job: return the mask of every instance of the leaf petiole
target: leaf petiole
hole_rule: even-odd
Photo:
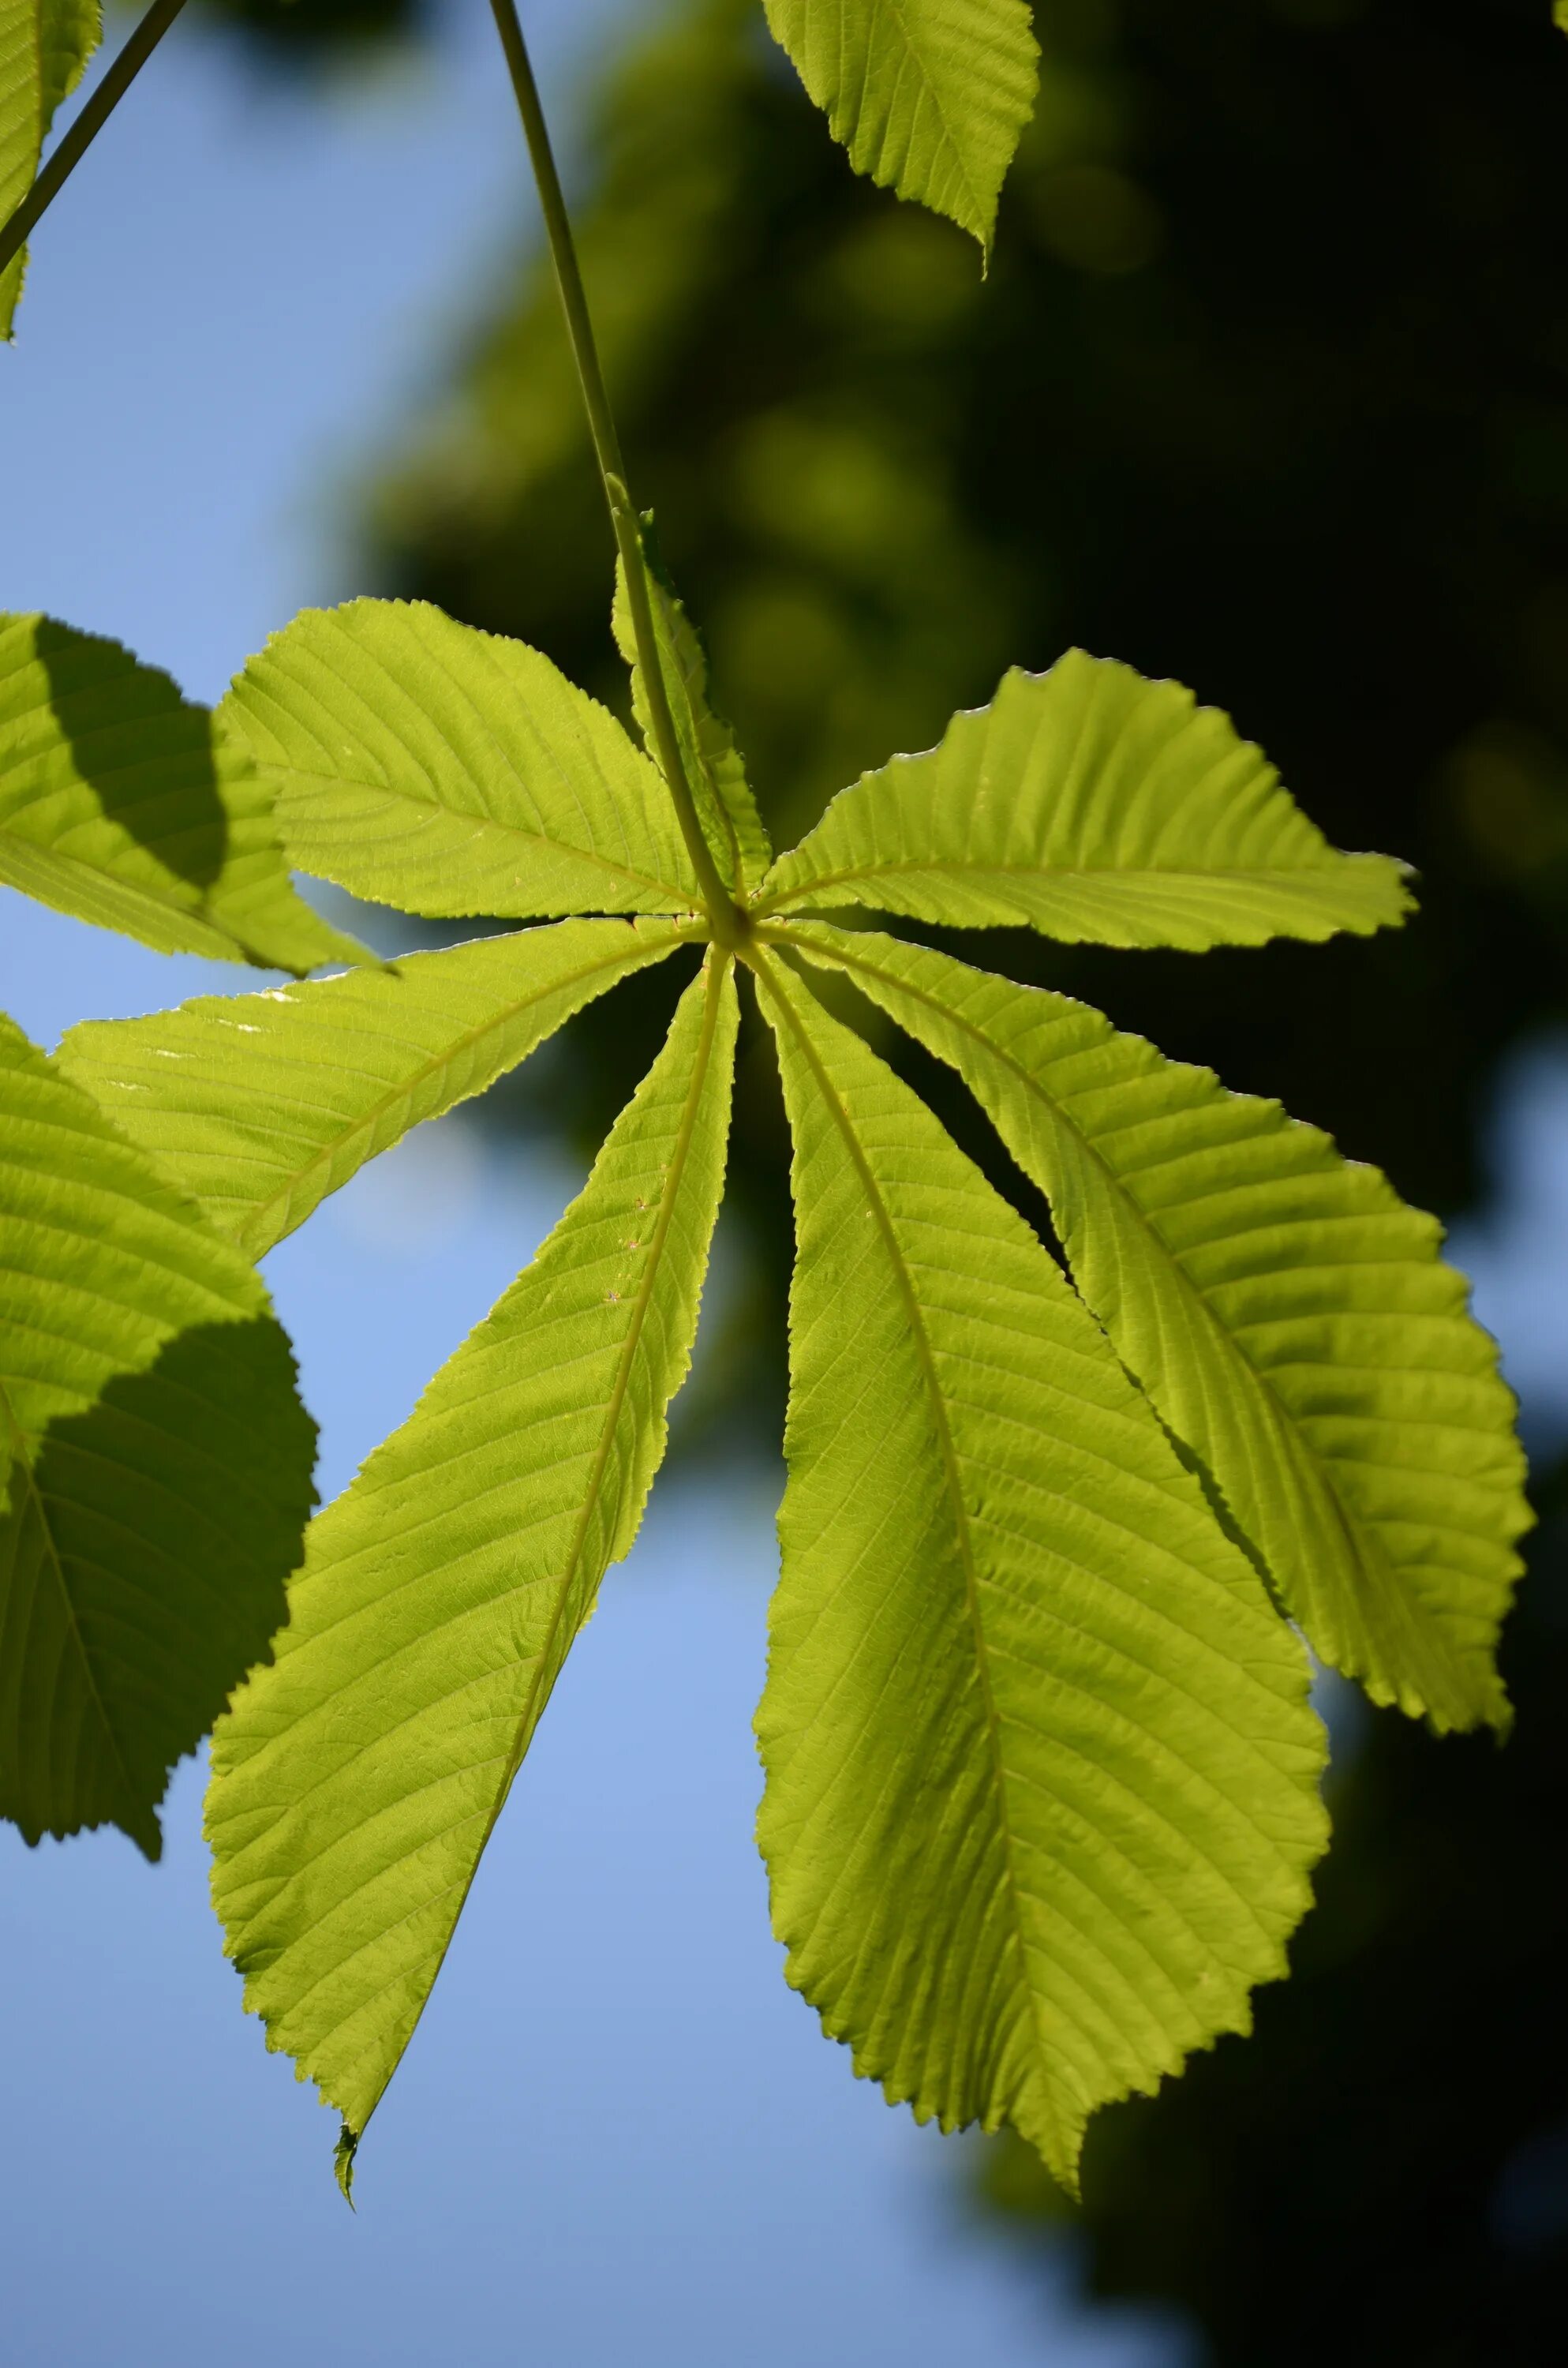
[[[749,932],[749,916],[734,901],[719,872],[701,826],[668,699],[646,585],[641,523],[628,487],[625,464],[597,347],[571,225],[538,88],[515,0],[490,0],[510,74],[540,199],[549,245],[598,469],[624,572],[633,636],[644,680],[656,753],[702,893],[716,940],[733,951]]]
[[[25,198],[0,230],[0,272],[9,266],[182,9],[185,0],[155,0],[132,31],[46,163],[42,165]]]

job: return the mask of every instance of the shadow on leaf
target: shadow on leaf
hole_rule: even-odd
[[[265,1656],[286,1615],[285,1580],[300,1561],[311,1506],[316,1428],[299,1402],[289,1338],[270,1315],[244,1322],[194,1326],[174,1337],[146,1371],[115,1377],[87,1411],[53,1421],[38,1442],[13,1443],[7,1507],[0,1514],[0,1813],[16,1820],[28,1842],[114,1822],[153,1860],[162,1849],[156,1812],[174,1764],[203,1739],[245,1671]]]

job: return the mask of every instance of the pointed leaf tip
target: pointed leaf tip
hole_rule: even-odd
[[[686,1373],[722,1178],[738,1004],[728,964],[712,955],[678,1006],[665,1046],[607,1140],[586,1185],[521,1277],[432,1382],[414,1414],[312,1527],[274,1661],[244,1685],[214,1735],[206,1829],[214,1852],[213,1897],[252,2009],[357,2133],[363,2133],[410,2039],[444,1958],[483,1848],[607,1566],[629,1552],[666,1437],[666,1406]]]
[[[1025,0],[764,0],[770,30],[792,60],[810,96],[824,110],[855,168],[899,195],[946,215],[975,237],[988,261],[1001,187],[1038,96],[1039,52]]]
[[[1010,669],[990,707],[958,713],[935,750],[897,757],[840,792],[809,837],[772,866],[758,909],[802,911],[860,905],[958,927],[1028,926],[1063,940],[1200,951],[1221,944],[1258,945],[1278,935],[1318,941],[1342,930],[1363,934],[1401,923],[1413,907],[1405,866],[1391,857],[1337,851],[1297,805],[1261,751],[1181,685],[1071,649],[1043,676]]]
[[[351,2211],[357,2210],[353,2197],[353,2188],[355,2162],[360,2140],[360,2134],[353,2130],[346,2119],[342,2123],[339,2135],[335,2147],[334,2167],[336,2182]]]

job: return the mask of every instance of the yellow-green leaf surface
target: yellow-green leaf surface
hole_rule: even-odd
[[[684,941],[670,924],[596,919],[562,922],[253,996],[203,998],[144,1019],[84,1023],[67,1033],[58,1055],[66,1073],[93,1093],[123,1132],[162,1164],[250,1258],[258,1258],[364,1165],[417,1124],[479,1093],[528,1055],[577,1009],[630,973],[675,951]]]
[[[839,793],[809,837],[773,866],[759,909],[819,909],[855,904],[953,926],[1028,925],[1055,939],[1195,950],[1286,936],[1318,940],[1342,929],[1364,934],[1401,920],[1411,905],[1401,864],[1384,856],[1340,854],[1299,810],[1259,750],[1178,684],[1145,680],[1128,666],[1071,651],[1043,677],[1010,670],[991,707],[957,715],[937,748],[898,758]]]
[[[771,969],[765,998],[778,1038],[792,1133],[798,1251],[792,1292],[782,1577],[773,1605],[768,1679],[756,1723],[767,1780],[758,1828],[790,1977],[890,2096],[945,2125],[1013,2123],[1070,2186],[1086,2117],[1099,2103],[1155,2083],[1219,2032],[1249,2027],[1251,1986],[1278,1974],[1325,1832],[1317,1790],[1323,1735],[1306,1702],[1307,1657],[1052,1259],[906,1087],[791,980]]]
[[[707,654],[680,601],[647,548],[647,530],[644,527],[644,574],[671,712],[705,836],[724,882],[741,897],[756,890],[772,861],[772,849],[732,729],[712,706]],[[619,567],[613,624],[619,647],[632,673],[633,711],[647,751],[656,761],[656,747],[625,593],[624,570]]]
[[[249,664],[218,711],[278,790],[283,839],[294,862],[361,895],[428,916],[554,916],[574,913],[692,911],[701,903],[667,792],[655,770],[612,716],[527,645],[460,625],[430,604],[360,599],[331,611],[303,611]]]
[[[1034,104],[1038,86],[1038,51],[1024,0],[765,0],[768,24],[858,172],[953,219],[989,250],[1001,186]]]
[[[118,643],[33,615],[0,616],[0,882],[78,918],[128,934],[163,952],[185,951],[301,973],[326,962],[360,960],[363,950],[323,922],[294,892],[284,861],[269,791],[242,751],[224,742],[207,710],[185,700],[165,673],[141,664]]]
[[[1520,1566],[1514,1543],[1529,1523],[1512,1396],[1498,1376],[1494,1344],[1467,1315],[1464,1279],[1442,1262],[1437,1221],[1403,1204],[1377,1169],[1344,1159],[1327,1136],[1268,1101],[1227,1091],[1209,1071],[1173,1062],[1073,999],[1011,983],[876,933],[842,933],[817,925],[799,931],[801,951],[835,965],[967,1080],[1025,1172],[1047,1193],[1076,1282],[1175,1433],[1199,1456],[1284,1601],[1323,1659],[1363,1679],[1372,1696],[1453,1729],[1507,1718],[1494,1645]]]
[[[99,0],[0,0],[0,222],[6,222],[28,194],[37,172],[43,144],[57,108],[74,88],[102,34]],[[25,249],[0,274],[0,338],[9,339],[26,265]]]
[[[160,1849],[156,1813],[173,1763],[199,1742],[285,1616],[284,1577],[298,1564],[312,1491],[315,1429],[297,1399],[292,1356],[260,1282],[244,1260],[9,1020],[0,1017],[0,1808],[31,1841],[113,1821],[154,1858]]]
[[[736,1008],[728,968],[712,956],[680,1003],[666,1047],[608,1139],[585,1188],[523,1275],[429,1386],[411,1420],[370,1457],[351,1488],[315,1521],[275,1663],[245,1687],[215,1735],[207,1829],[215,1852],[214,1898],[252,2009],[344,2116],[351,2146],[362,2131],[405,2048],[442,1960],[484,1844],[604,1569],[629,1550],[665,1440],[665,1406],[686,1372],[722,1177]]]

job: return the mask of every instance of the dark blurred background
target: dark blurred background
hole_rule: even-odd
[[[1040,0],[1042,99],[1006,190],[990,279],[961,235],[856,180],[766,35],[756,0],[650,0],[634,46],[606,74],[574,171],[585,264],[639,497],[655,507],[666,559],[709,639],[719,699],[736,723],[777,840],[792,838],[858,769],[936,739],[953,707],[985,701],[1007,663],[1043,666],[1071,642],[1187,682],[1259,741],[1337,843],[1397,851],[1420,869],[1422,916],[1398,937],[1196,958],[1053,948],[1023,933],[948,943],[1013,974],[1080,993],[1237,1087],[1274,1094],[1450,1220],[1484,1194],[1486,1130],[1512,1064],[1562,1028],[1568,928],[1568,45],[1539,0]],[[1568,1502],[1552,1407],[1525,1403],[1542,1519],[1505,1657],[1520,1713],[1512,1743],[1438,1742],[1334,1688],[1335,1842],[1288,1984],[1262,1994],[1256,2037],[1223,2043],[1157,2099],[1103,2114],[1091,2135],[1076,2224],[1021,2149],[982,2149],[971,2203],[1035,2246],[1075,2245],[1089,2291],[1177,2305],[1219,2368],[1285,2368],[1319,2360],[1445,2368],[1568,2361]],[[462,620],[532,641],[624,712],[606,609],[610,551],[551,291],[528,229],[426,416],[361,489],[362,587],[434,598]],[[753,1031],[742,1068],[729,1318],[694,1385],[683,1451],[711,1458],[777,1440],[789,1243],[786,1143],[766,1045]],[[524,1072],[497,1121],[591,1145],[656,1042],[662,996],[641,983],[580,1018],[562,1048]],[[269,73],[419,33],[420,8],[337,0],[291,9],[232,5]],[[896,1055],[1006,1190],[1009,1176],[945,1072]]]

